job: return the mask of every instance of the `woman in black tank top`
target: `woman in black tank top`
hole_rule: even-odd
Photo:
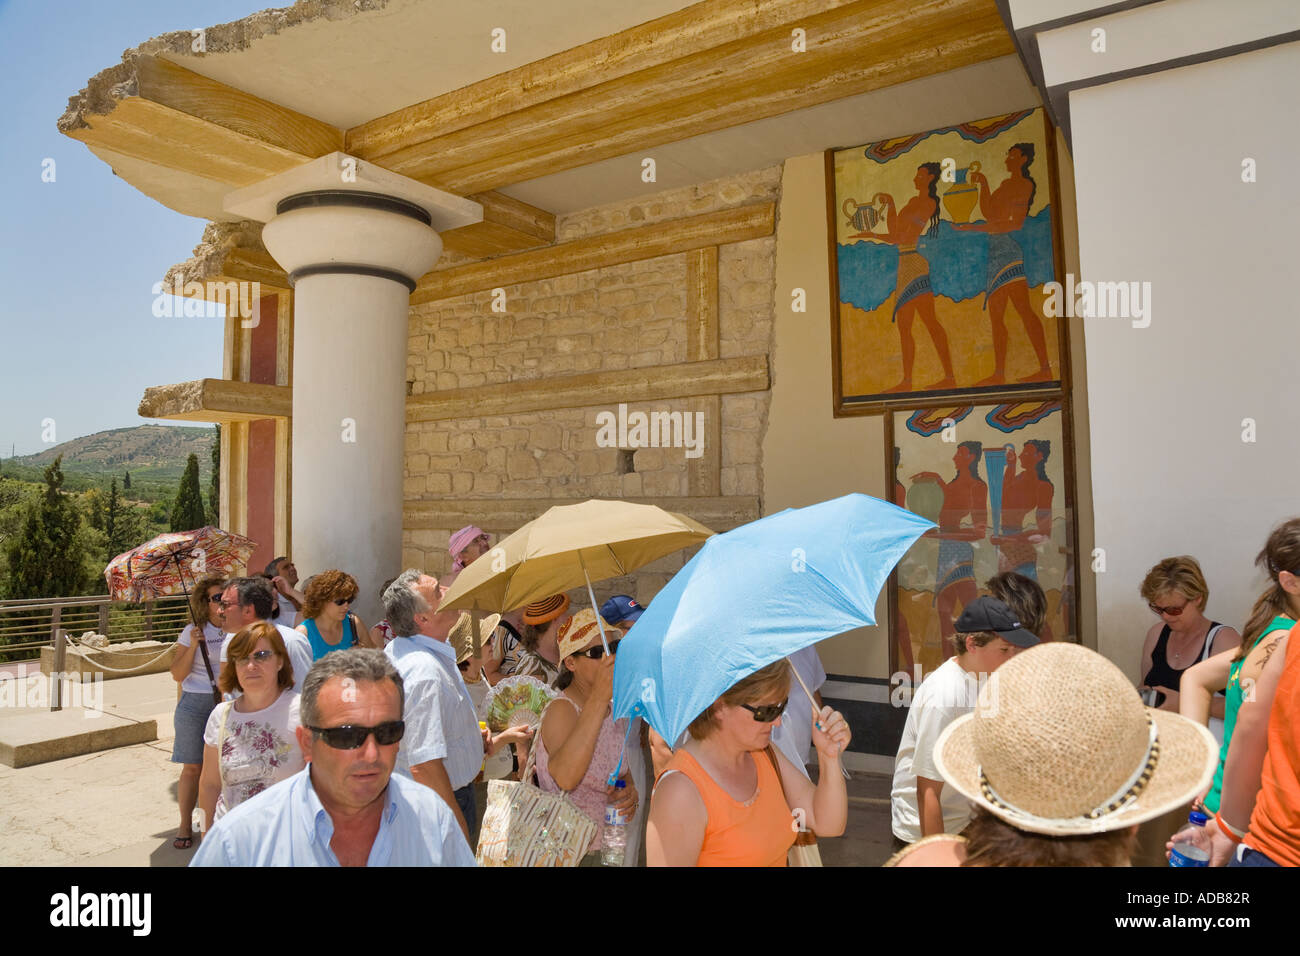
[[[1232,628],[1209,619],[1203,614],[1209,591],[1198,563],[1190,555],[1165,559],[1147,574],[1140,591],[1151,609],[1162,621],[1151,627],[1146,636],[1141,661],[1141,690],[1153,688],[1161,692],[1156,701],[1160,709],[1177,712],[1179,708],[1179,683],[1183,672],[1195,663],[1240,644],[1240,635]],[[1212,716],[1222,717],[1222,699],[1218,697],[1211,710]]]

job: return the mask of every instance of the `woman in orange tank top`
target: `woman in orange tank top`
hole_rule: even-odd
[[[787,661],[782,659],[741,680],[690,724],[690,741],[677,750],[660,777],[652,798],[647,831],[647,863],[651,866],[784,866],[800,822],[821,836],[842,835],[847,821],[847,793],[839,759],[851,737],[842,715],[824,707],[812,732],[821,771],[816,788],[769,741],[790,693],[791,677]],[[770,755],[781,765],[779,778]]]

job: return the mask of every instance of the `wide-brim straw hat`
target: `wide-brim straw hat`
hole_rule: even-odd
[[[473,655],[471,614],[463,611],[448,634],[448,641],[456,656],[456,662],[461,663]],[[486,644],[499,624],[501,615],[493,614],[480,621],[480,648]]]
[[[1027,649],[998,668],[984,683],[974,712],[956,719],[938,738],[933,759],[946,782],[979,807],[1020,830],[1056,836],[1084,835],[1117,830],[1147,821],[1186,804],[1207,788],[1217,766],[1219,747],[1208,729],[1174,713],[1146,708],[1132,685],[1112,662],[1092,650],[1070,643],[1050,643]]]

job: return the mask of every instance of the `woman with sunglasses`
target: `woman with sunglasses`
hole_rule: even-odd
[[[219,686],[224,693],[242,692],[237,699],[220,704],[212,711],[204,735],[205,748],[199,798],[206,829],[232,808],[303,769],[305,763],[296,739],[296,729],[300,724],[298,694],[293,690],[294,678],[291,662],[277,627],[260,620],[244,627],[228,641],[227,660],[221,671]]]
[[[195,640],[196,627],[192,622],[178,635],[170,669],[173,678],[181,684],[174,719],[175,733],[172,761],[183,765],[177,791],[181,822],[173,847],[177,849],[189,849],[193,844],[192,819],[198,795],[203,755],[203,736],[205,727],[219,695],[215,693],[221,648],[225,640],[221,596],[225,586],[224,578],[217,575],[204,577],[196,583],[190,596],[191,619],[203,622],[201,640]]]
[[[314,661],[333,651],[359,646],[372,646],[372,635],[356,614],[349,612],[359,590],[356,580],[345,572],[333,568],[314,576],[307,585],[302,609],[303,621],[296,629],[308,638],[312,648]]]
[[[558,644],[560,673],[555,684],[562,693],[544,710],[536,759],[538,785],[547,792],[567,792],[575,805],[596,823],[596,832],[581,866],[599,866],[606,804],[612,801],[630,819],[634,817],[639,801],[638,791],[630,778],[628,761],[624,761],[620,777],[626,781],[626,789],[611,787],[608,780],[618,767],[627,733],[628,718],[613,720],[611,710],[614,664],[620,630],[602,621],[611,653],[606,657],[595,612],[586,607],[564,622],[559,631]],[[635,820],[629,829],[625,858],[636,861]],[[639,747],[639,737],[630,743]]]
[[[647,858],[649,866],[785,866],[797,830],[806,827],[822,837],[843,834],[847,820],[847,792],[840,757],[851,739],[848,726],[841,714],[825,706],[813,727],[812,740],[818,752],[819,780],[815,786],[769,742],[790,695],[791,677],[788,663],[784,658],[739,681],[689,724],[690,740],[676,751],[655,787],[647,832]]]
[[[1160,617],[1160,622],[1151,627],[1146,636],[1141,658],[1142,690],[1149,705],[1165,711],[1179,712],[1179,687],[1182,674],[1194,664],[1239,646],[1242,638],[1235,629],[1207,618],[1204,613],[1208,597],[1208,586],[1198,562],[1192,556],[1165,558],[1147,573],[1139,590],[1151,610]],[[1221,741],[1225,699],[1219,694],[1211,705],[1212,730]],[[1157,691],[1153,703],[1146,691]]]

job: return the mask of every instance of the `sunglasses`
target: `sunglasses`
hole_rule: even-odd
[[[268,661],[275,655],[274,651],[268,649],[254,652],[252,654],[242,657],[237,660],[238,664],[246,666],[251,662],[264,663]]]
[[[1190,602],[1186,602],[1182,605],[1177,607],[1162,607],[1153,603],[1149,603],[1149,609],[1159,615],[1179,616]]]
[[[337,750],[354,750],[363,746],[367,738],[373,733],[377,746],[389,746],[399,743],[404,734],[404,721],[398,720],[383,723],[374,727],[367,727],[352,725],[328,728],[312,727],[307,728],[330,747]]]
[[[458,662],[457,667],[462,672],[467,672],[470,666],[470,662],[467,658],[467,660]]]
[[[583,651],[577,652],[577,656],[584,656],[593,660],[601,660],[605,655],[604,647],[601,645],[597,645]],[[609,651],[612,656],[617,653],[617,649],[621,639],[615,640],[609,642]]]
[[[211,603],[219,605],[223,603],[222,600],[222,596],[219,592],[208,596],[207,600]]]
[[[752,712],[755,721],[766,723],[772,723],[783,714],[789,698],[778,703],[756,706],[745,704],[739,705]]]
[[[349,605],[354,602],[355,596],[351,597],[334,599],[333,603],[338,606],[342,606]]]

